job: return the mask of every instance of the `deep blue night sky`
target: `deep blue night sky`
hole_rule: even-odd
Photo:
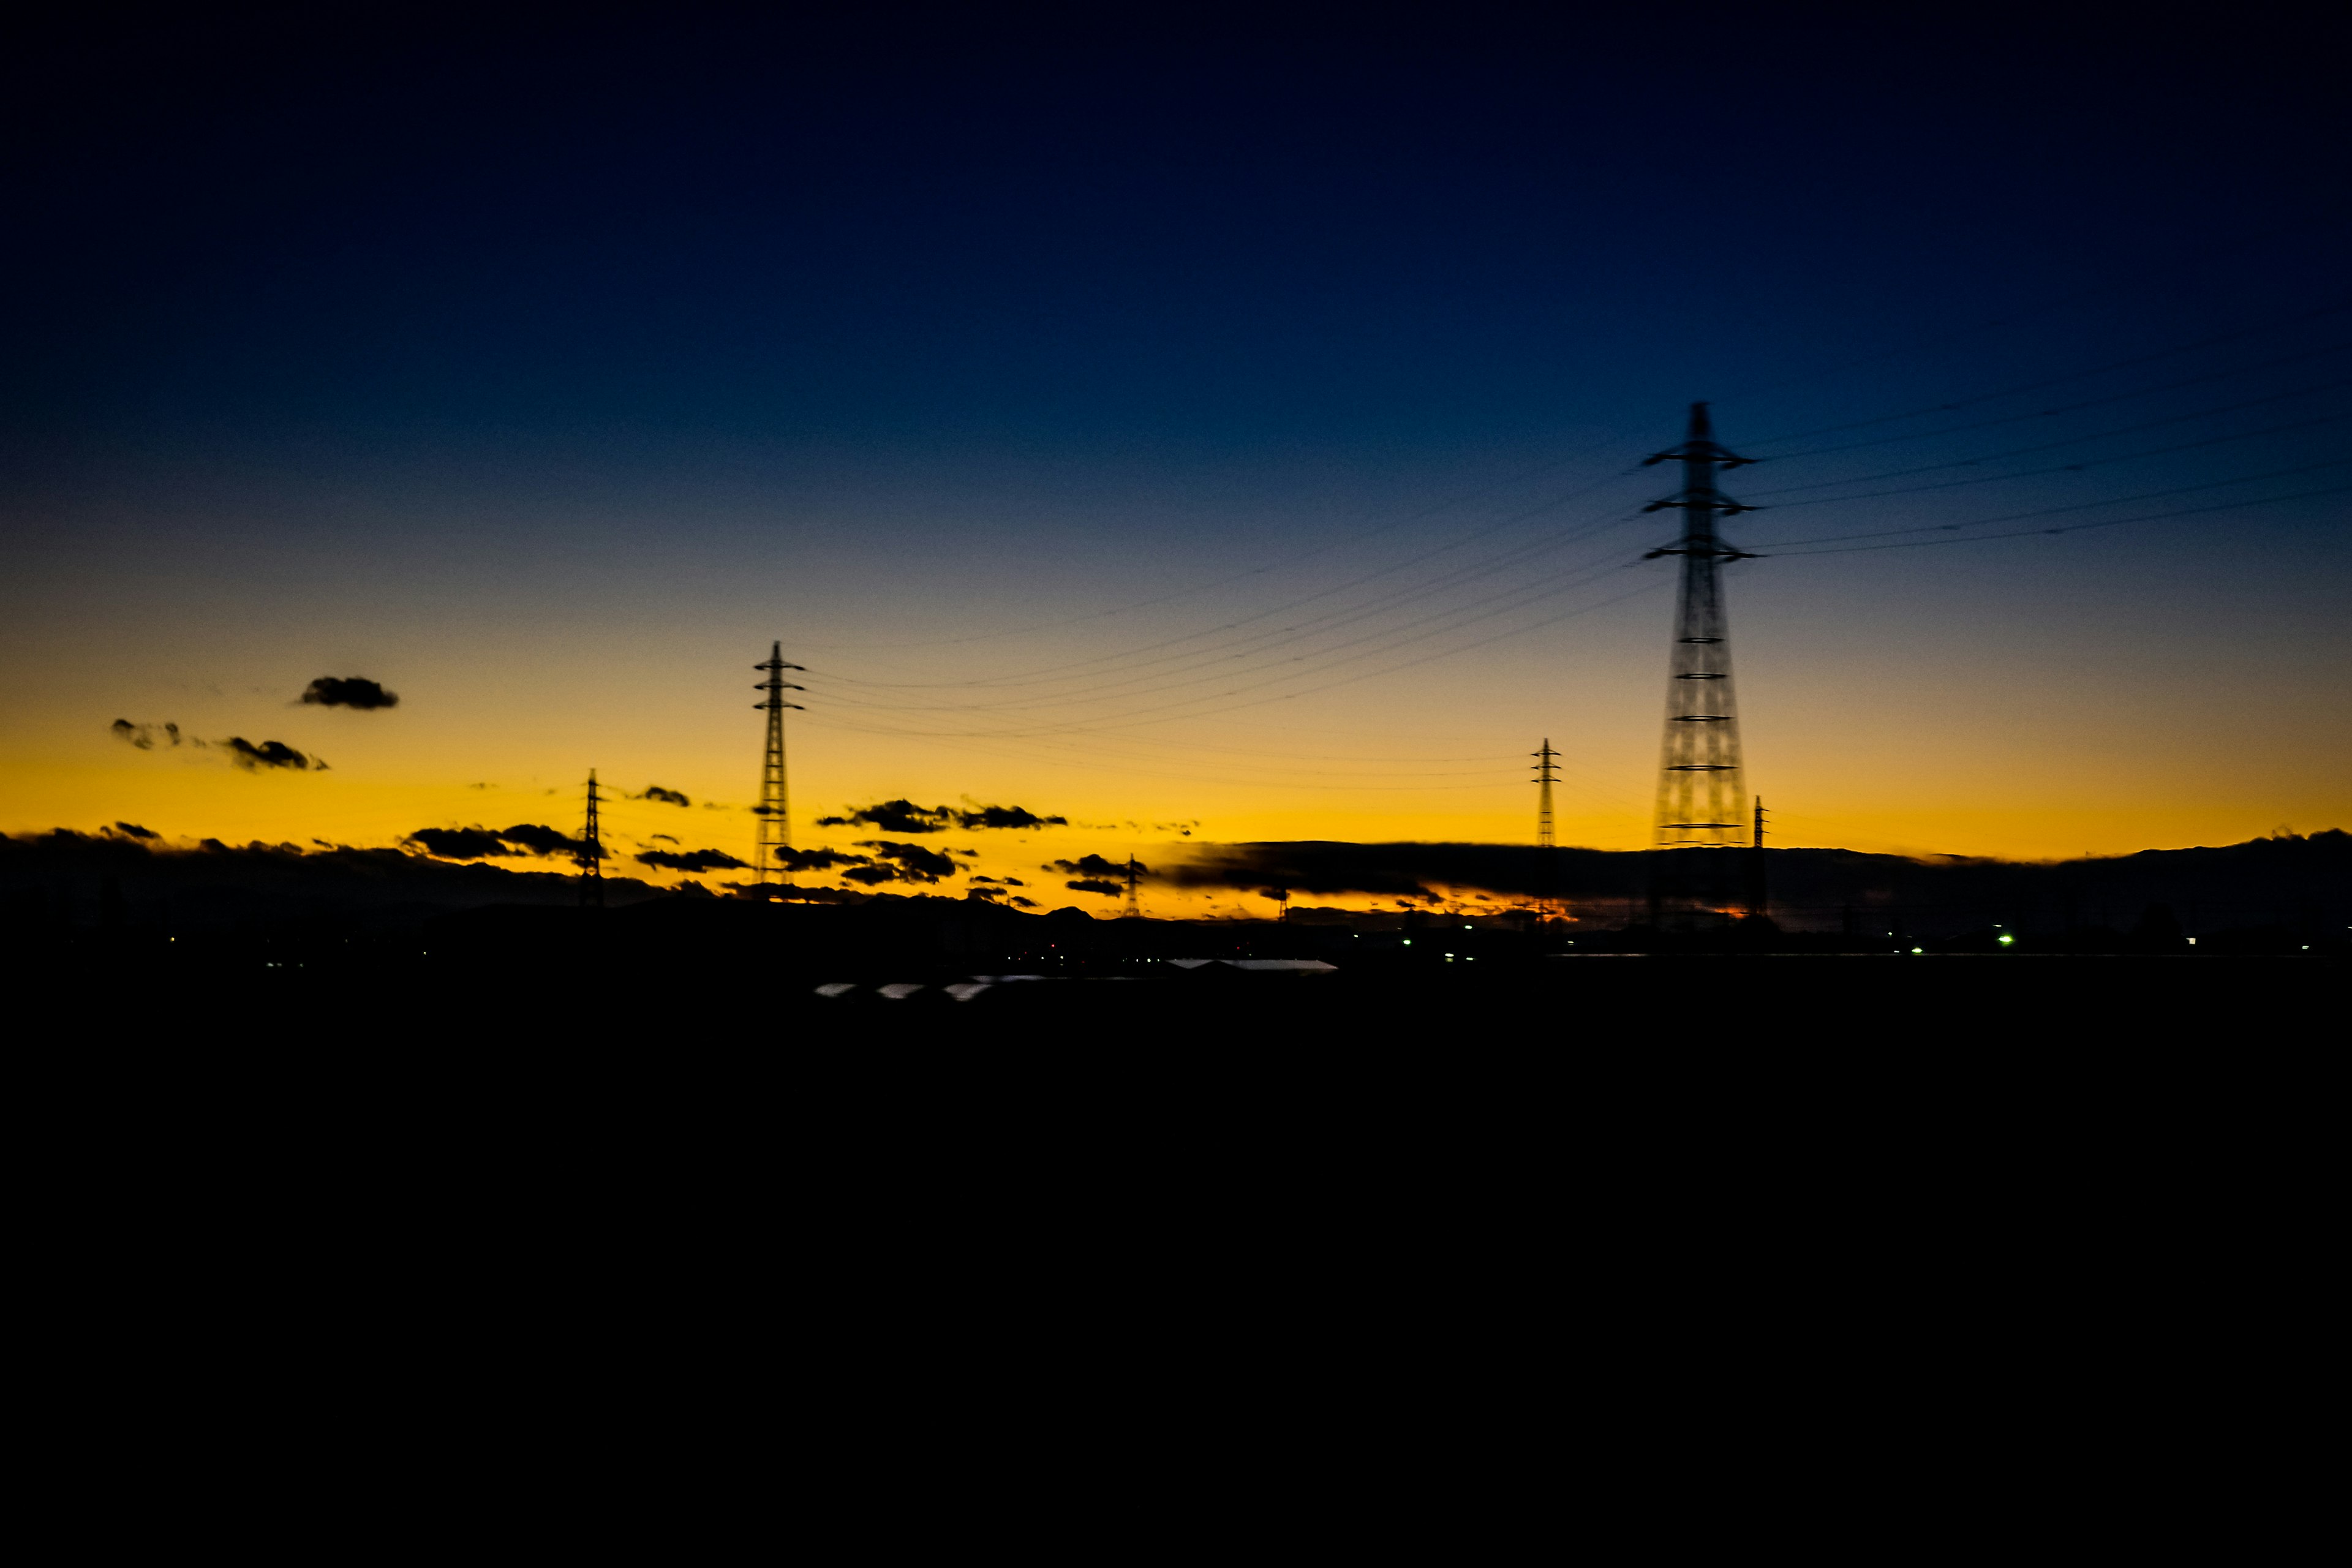
[[[2201,58],[2197,41],[1809,26],[1679,30],[1622,25],[1525,39],[1153,40],[797,39],[795,31],[589,29],[411,37],[387,20],[383,39],[249,32],[92,61],[58,83],[17,199],[35,243],[11,248],[22,319],[13,423],[100,450],[310,439],[449,443],[570,458],[623,434],[622,463],[677,442],[779,447],[1009,440],[1053,451],[1439,447],[1734,393],[2090,285],[2208,288],[2196,251],[2237,236],[2277,235],[2260,258],[2291,289],[2338,274],[2345,227],[2326,114],[2240,49]],[[2298,234],[2293,219],[2324,198],[2336,211]],[[2260,300],[2199,298],[2197,314]]]

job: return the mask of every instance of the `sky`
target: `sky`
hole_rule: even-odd
[[[1366,18],[1314,27],[1202,19],[1131,32],[909,11],[837,33],[617,11],[509,22],[387,9],[21,36],[9,51],[7,371],[1,391],[0,832],[135,822],[168,837],[394,845],[421,828],[579,823],[581,783],[597,769],[616,846],[750,853],[761,743],[752,668],[775,640],[806,670],[790,739],[795,843],[848,847],[873,830],[815,822],[874,802],[1016,805],[1069,826],[945,836],[989,872],[1051,884],[1051,862],[1257,839],[1527,841],[1535,828],[1528,753],[1560,748],[1560,840],[1622,849],[1649,842],[1673,601],[1665,468],[1639,468],[1706,399],[1739,468],[1727,596],[1748,780],[1785,843],[2034,858],[2218,843],[2352,824],[2350,570],[2352,324],[2335,45],[2248,25],[1895,23],[1799,8],[1761,22],[1699,8],[1515,31]],[[321,676],[380,681],[398,705],[362,710],[299,700]],[[330,764],[241,767],[231,737]]]

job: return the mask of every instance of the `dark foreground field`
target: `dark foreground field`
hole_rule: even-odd
[[[1999,1051],[2032,1045],[2127,1050],[2179,1041],[2221,1048],[2330,1047],[2344,1033],[2345,959],[2332,952],[1576,952],[1538,933],[1424,930],[1413,942],[1264,928],[1245,939],[1210,928],[1091,922],[1011,952],[955,930],[794,933],[788,922],[682,921],[667,930],[593,911],[488,910],[410,931],[356,936],[280,931],[268,937],[91,939],[49,951],[18,992],[54,999],[80,1039],[150,1038],[163,1018],[169,1033],[320,1046],[347,1040],[423,1048],[751,1045],[793,1055],[845,1049],[869,1039],[1016,1038],[1100,1047],[1140,1040],[1221,1052],[1391,1047],[1716,1053],[1801,1045],[1886,1053],[1934,1043]]]

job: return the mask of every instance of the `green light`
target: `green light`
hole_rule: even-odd
[[[1914,954],[1923,954],[1924,949],[1919,947],[1916,947],[1909,951]]]
[[[2015,939],[2012,935],[2004,933],[1998,939],[2000,943],[2004,946],[2011,944]]]

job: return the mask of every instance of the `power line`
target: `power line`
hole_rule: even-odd
[[[1475,649],[1601,609],[1667,585],[1663,578],[1621,595],[1522,626],[1510,628],[1458,647],[1442,649],[1379,668],[1297,690],[1234,704],[1223,709],[1213,709],[1175,716],[1181,719],[1196,719],[1262,706],[1372,679]],[[1164,719],[1129,719],[1115,724],[1066,721],[1029,731],[998,731],[996,739],[1016,739],[1113,731],[1149,723],[1175,721]],[[1241,691],[1261,689],[1278,681],[1269,681],[1223,693],[1183,700],[1151,709],[1129,710],[1136,713],[1150,714],[1216,700],[1223,697],[1239,695]],[[1351,658],[1299,674],[1311,676],[1355,660]],[[941,735],[986,734],[980,731],[935,731]],[[906,731],[876,731],[882,733],[919,734],[927,732]],[[1423,636],[1442,635],[1443,631],[1461,629],[1458,626]]]
[[[2125,524],[2240,510],[2351,492],[2352,486],[2339,486],[2284,496],[2189,509],[2045,529],[2016,531],[2011,532],[1956,539],[1914,541],[1874,545],[1858,545],[1832,550],[1792,550],[1775,552],[1776,555],[1792,556],[1974,543],[2003,539],[2085,531]]]
[[[948,647],[1023,635],[1098,620],[1190,596],[1263,574],[1336,549],[1360,547],[1367,538],[1428,518],[1591,456],[1634,433],[1630,428],[1615,432],[1585,447],[1376,526],[1370,534],[1326,542],[1276,561],[1196,586],[1081,616],[1015,628],[954,638],[878,644],[814,644],[809,646],[846,649]]]
[[[1044,678],[1108,663],[1212,637],[1297,608],[1431,559],[1582,497],[1631,475],[1632,469],[1516,514],[1495,524],[1411,559],[1214,627],[1081,660],[1012,673],[1003,678],[947,682],[902,682],[877,681],[819,671],[847,684],[877,689],[936,689],[978,686],[1008,686],[1046,683]],[[1507,563],[1589,536],[1583,535],[1538,541],[1501,559]],[[1165,659],[1143,661],[1147,664],[1196,657],[1202,652],[1215,652],[1234,645],[1228,643],[1213,649],[1167,655]],[[1279,633],[1266,633],[1237,639],[1243,643]]]
[[[1365,635],[1310,654],[1297,655],[1283,662],[1297,663],[1385,638],[1508,599],[1519,599],[1521,603],[1471,617],[1465,625],[1507,614],[1528,602],[1569,590],[1616,568],[1601,566],[1570,568],[1532,584],[1524,584],[1488,597]],[[946,711],[1030,711],[1105,700],[1106,689],[1095,689],[1040,701],[908,704],[892,705],[848,699],[858,705],[905,712]],[[1234,670],[1218,670],[1187,677],[1129,694],[1134,696],[1150,695],[1193,685],[1259,673],[1275,666],[1258,664]],[[1402,638],[1401,642],[1411,642],[1456,628],[1458,625]],[[1386,648],[1377,648],[1366,655],[1355,655],[1350,658],[1375,657]],[[1326,664],[1318,668],[1336,668],[1336,664]],[[1131,685],[1131,680],[1116,684]]]
[[[870,681],[845,674],[830,678],[866,690],[992,691],[1037,686],[1061,686],[1064,689],[1032,700],[906,705],[844,697],[843,701],[887,713],[961,712],[978,718],[982,713],[1037,712],[1112,701],[1115,693],[1148,696],[1281,670],[1280,674],[1222,692],[1196,694],[1143,709],[1122,708],[1118,723],[1108,725],[1076,716],[1021,730],[1000,730],[992,737],[1051,747],[1055,736],[1110,733],[1118,739],[1147,743],[1144,737],[1117,735],[1117,731],[1227,714],[1374,678],[1440,658],[1454,657],[1648,592],[1651,585],[1523,626],[1516,626],[1470,642],[1434,650],[1383,668],[1228,705],[1223,700],[1288,685],[1358,663],[1386,658],[1399,649],[1433,637],[1442,637],[1494,619],[1513,616],[1541,599],[1590,584],[1601,573],[1570,566],[1534,584],[1521,584],[1465,604],[1391,624],[1341,642],[1310,649],[1282,660],[1262,658],[1276,649],[1327,639],[1335,631],[1375,618],[1468,582],[1497,574],[1527,560],[1584,540],[1601,529],[1626,520],[1616,519],[1569,538],[1547,538],[1441,574],[1435,578],[1400,585],[1369,600],[1324,612],[1301,624],[1261,630],[1238,637],[1224,635],[1413,568],[1467,546],[1567,501],[1575,496],[1560,497],[1390,565],[1215,627],[1085,659],[1019,671],[1003,677],[947,682]],[[2345,345],[2210,373],[2162,385],[2106,395],[2060,409],[2021,415],[1819,451],[1783,454],[1791,458],[1822,455],[1906,439],[1925,439],[2080,411],[2130,398],[2155,395],[2336,352]],[[1765,492],[1784,494],[1930,472],[1957,466],[1971,466],[2189,420],[2213,416],[2283,399],[2333,390],[2343,384],[2305,389],[1976,458]],[[1332,542],[1217,581],[1089,615],[1065,618],[1034,626],[927,642],[879,645],[887,647],[952,647],[1101,620],[1122,612],[1168,603],[1256,576],[1363,540]],[[1783,440],[1918,416],[1920,413],[1948,411],[2039,388],[2109,373],[2271,329],[2270,325],[2217,336],[2068,375],[1919,411],[1774,438]],[[1879,496],[1951,488],[1952,485],[2012,480],[2159,456],[2332,422],[2329,418],[2287,425],[2082,463],[1872,493]],[[1371,532],[1375,535],[1437,513],[1573,460],[1583,453],[1534,468],[1456,499],[1385,522]],[[2074,507],[2044,509],[2042,513],[2011,514],[2018,518],[2126,504],[2152,496],[2249,482],[2300,469],[2080,504]],[[906,737],[990,739],[990,731],[925,731],[884,727],[872,728],[866,732]],[[2229,506],[2194,509],[2078,525],[2091,528],[2231,509]],[[1928,540],[1920,543],[1973,542],[1987,538],[2019,537],[2024,532],[2069,532],[2068,529],[2021,531],[2017,534],[1980,535],[1967,540]],[[1920,343],[1871,356],[1857,365],[1917,351]],[[1867,494],[1786,502],[1787,505],[1821,504],[1829,500],[1871,499]],[[2310,320],[2347,307],[2335,306],[2290,317],[2289,321]],[[1416,788],[1377,784],[1293,785],[1288,787]],[[1210,668],[1234,660],[1257,660],[1240,668]],[[1576,494],[1588,494],[1623,476],[1612,476]],[[1990,519],[1956,527],[1988,527],[2005,519]],[[1429,788],[1484,788],[1485,784],[1423,785]],[[1881,537],[1883,534],[1827,536],[1825,540]],[[1825,553],[1832,551],[1791,549],[1790,553]],[[1175,648],[1160,658],[1141,657]],[[1447,776],[1439,773],[1423,774],[1423,778]],[[2337,493],[2331,490],[2309,491],[2314,495]],[[2273,500],[2289,500],[2297,497],[2272,498]],[[1156,668],[1174,664],[1175,670]],[[1290,670],[1285,665],[1307,667]],[[2271,504],[2268,501],[2231,505]],[[2039,310],[2055,309],[2055,303]]]
[[[2037,419],[2049,418],[2179,389],[2342,352],[2352,347],[2352,343],[2338,343],[2248,365],[2231,367],[2157,386],[2138,388],[2058,407],[2006,416],[1963,426],[1885,437],[1844,446],[1780,454],[1769,460],[1784,461],[1830,455],[1890,444],[1966,433]],[[1792,489],[1819,488],[1801,485]],[[1822,481],[1827,484],[1851,481]]]
[[[1796,546],[1848,540],[1892,537],[1913,533],[1953,531],[2133,502],[2238,484],[2250,483],[2352,464],[2352,457],[2242,477],[2122,497],[2036,510],[1961,523],[1952,523],[1826,536],[1782,542],[1774,548],[1781,552]]]
[[[2338,414],[2139,452],[2036,469],[1840,496],[1779,503],[1768,510],[1782,511],[1799,507],[1927,492],[2059,473],[2085,471],[2090,468],[2172,454],[2342,422],[2352,414]]]
[[[872,682],[844,675],[835,679],[872,689],[969,690],[975,688],[1002,689],[1013,687],[1056,684],[1055,677],[1081,681],[1080,687],[1045,699],[1043,703],[1018,700],[991,703],[896,704],[875,702],[867,705],[904,711],[969,710],[978,708],[1020,710],[1040,707],[1066,707],[1073,703],[1107,698],[1112,693],[1157,678],[1144,672],[1156,666],[1178,663],[1191,672],[1173,681],[1144,688],[1147,692],[1180,689],[1182,686],[1270,668],[1263,663],[1237,671],[1220,668],[1227,660],[1292,645],[1330,630],[1355,624],[1436,590],[1490,576],[1532,556],[1588,538],[1599,528],[1589,528],[1574,534],[1537,541],[1481,563],[1457,569],[1436,579],[1402,587],[1369,603],[1327,613],[1299,626],[1276,628],[1219,644],[1138,661],[1136,656],[1151,650],[1192,642],[1333,595],[1422,563],[1489,535],[1573,497],[1562,497],[1402,562],[1223,626],[1089,659],[1039,668],[990,680],[945,682]],[[2302,427],[2291,425],[2099,459],[2035,470],[1876,492],[1783,503],[1787,505],[1822,504],[1831,500],[1870,499],[1882,495],[1908,493],[2083,469]],[[2070,444],[2256,405],[2301,394],[2293,393],[2229,405],[2185,415],[1969,460],[1972,462],[2000,459]],[[1866,483],[1870,478],[1892,477],[1969,464],[1959,462],[1917,468],[1831,483]],[[1113,677],[1106,681],[1074,673],[1094,666],[1110,665],[1129,660],[1124,672],[1097,668],[1095,675]],[[1389,629],[1400,632],[1460,613],[1459,607]],[[1378,632],[1337,646],[1342,649],[1381,640],[1389,632]],[[1474,603],[1481,605],[1514,597],[1518,589]],[[1818,487],[1801,486],[1768,493],[1781,493]],[[1303,655],[1295,657],[1294,661],[1321,655]],[[2324,386],[2305,391],[2325,391],[2332,388]]]
[[[1193,661],[1186,668],[1209,672],[1197,679],[1222,679],[1248,671],[1222,668],[1228,659],[1248,657],[1295,644],[1362,620],[1427,594],[1433,586],[1454,585],[1488,576],[1535,555],[1587,539],[1618,523],[1633,520],[1637,514],[1626,514],[1596,522],[1577,533],[1544,540],[1517,549],[1481,566],[1461,568],[1433,583],[1399,590],[1370,604],[1330,612],[1297,626],[1276,629],[1176,657]],[[1014,710],[1030,707],[1060,705],[1102,696],[1156,676],[1120,676],[1106,671],[1107,679],[1039,700],[1025,700],[893,703],[861,699],[864,705],[909,711],[934,710]],[[1522,584],[1506,593],[1388,628],[1395,632],[1523,591],[1531,584]],[[1554,582],[1582,568],[1571,567],[1537,583]],[[960,683],[952,688],[936,687],[932,689],[963,689]],[[1349,647],[1368,639],[1359,638],[1339,647]],[[1169,663],[1165,658],[1146,663]]]
[[[2119,427],[2066,437],[2027,447],[1928,465],[1751,492],[1758,497],[1790,494],[1844,484],[1855,484],[1933,472],[2040,453],[2061,447],[2263,405],[2296,397],[2332,392],[2352,384],[2352,379],[2334,382]],[[2189,448],[2185,446],[2130,456],[2150,456]],[[2120,457],[2095,459],[2101,464],[2128,459]],[[1779,509],[1813,502],[1776,502]],[[2247,437],[2269,432],[2246,432]],[[1822,498],[1828,500],[1858,498]]]
[[[1941,412],[1951,412],[2146,363],[2352,310],[2351,300],[2264,321],[2254,325],[2053,377],[2045,378],[1963,398],[1929,405],[1899,413],[1765,437],[1748,445],[1762,446],[1858,429]],[[1776,455],[1764,460],[1780,460]]]
[[[2104,277],[2090,285],[1969,326],[1935,334],[1826,368],[1736,391],[1715,401],[1722,404],[1829,378],[1953,342],[1974,338],[2096,297],[2115,301],[2126,289],[2153,287],[2154,273],[2120,280]],[[2238,234],[2229,241],[2189,255],[2208,261],[2272,241],[2281,234],[2305,231],[2315,214],[2301,210],[2292,223],[2254,234]],[[2352,199],[2343,199],[2316,210],[2323,216],[2352,207]]]

